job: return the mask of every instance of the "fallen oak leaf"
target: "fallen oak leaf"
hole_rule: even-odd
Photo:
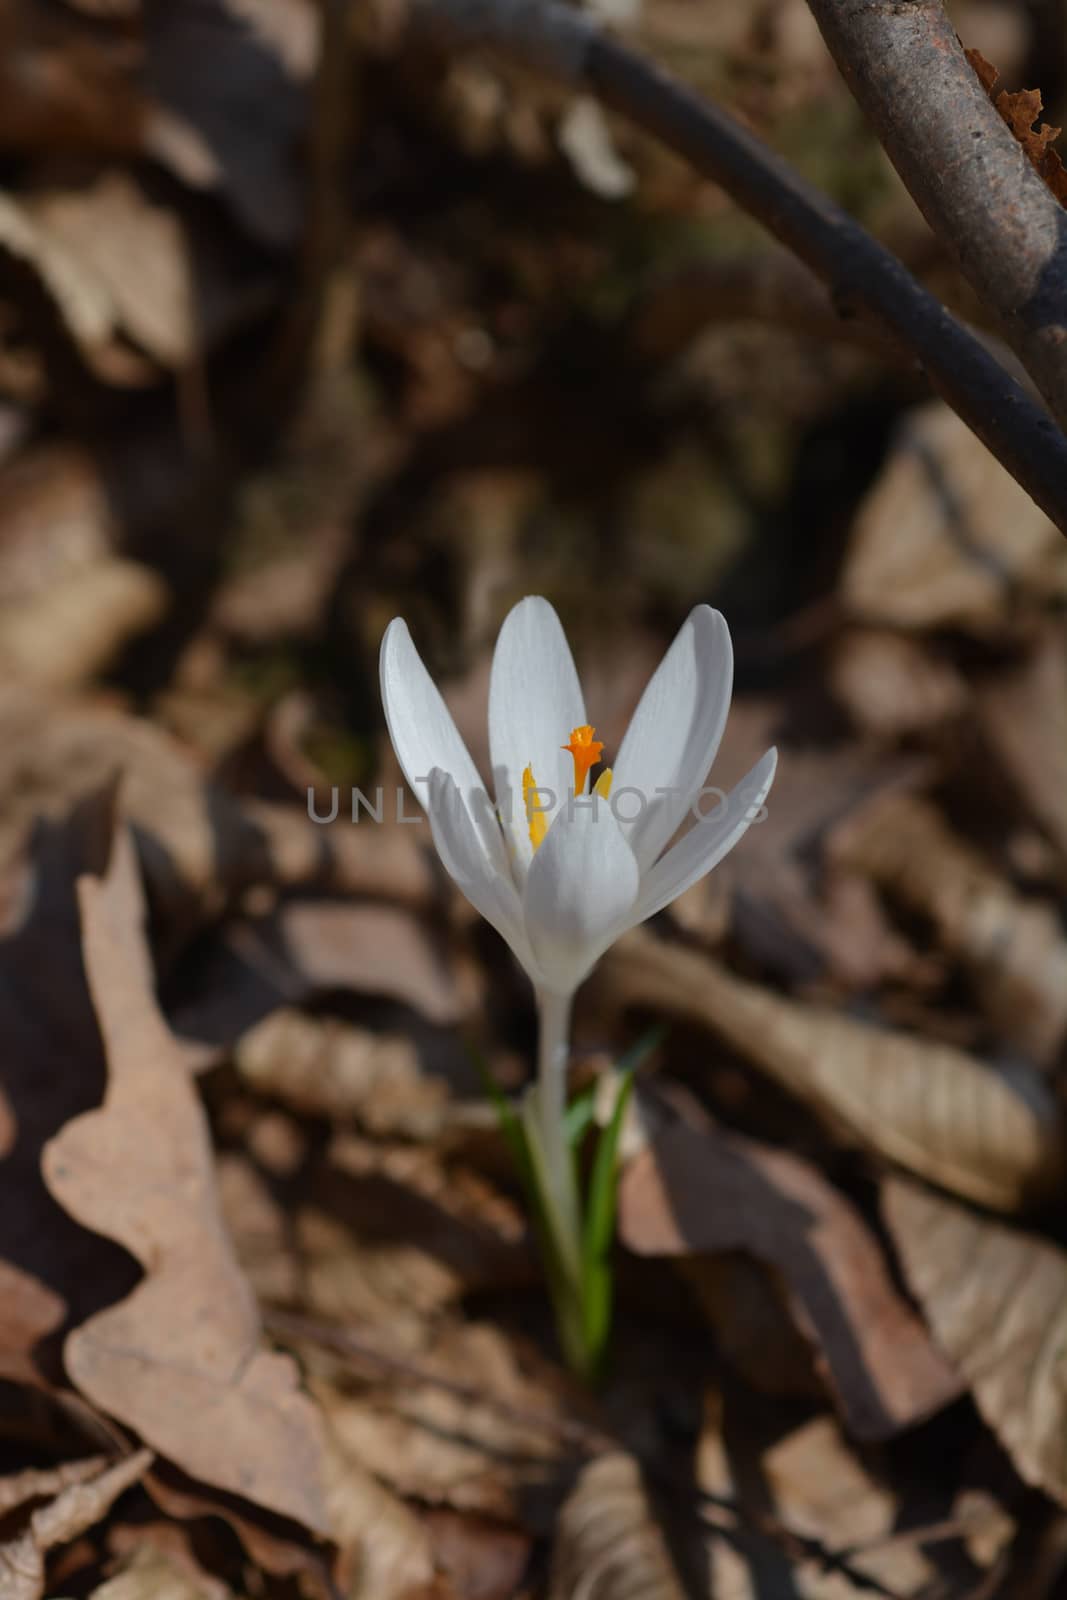
[[[3,1074],[10,1124],[0,1167],[0,1186],[18,1202],[0,1205],[0,1375],[40,1386],[62,1381],[56,1335],[65,1323],[79,1322],[133,1287],[137,1268],[125,1251],[80,1227],[51,1197],[41,1175],[41,1150],[48,1139],[73,1118],[99,1104],[105,1083],[103,1052],[83,969],[74,882],[78,874],[101,867],[113,828],[113,793],[104,790],[88,797],[61,825],[40,824],[24,865],[26,885],[6,938],[0,944],[0,1037],[4,1038]]]
[[[143,1476],[152,1462],[152,1451],[140,1450],[88,1481],[70,1483],[50,1503],[33,1512],[26,1529],[11,1542],[0,1547],[0,1600],[40,1600],[45,1591],[45,1556],[50,1549],[75,1538],[104,1517],[116,1499]]]
[[[787,1000],[761,986],[739,978],[701,954],[669,944],[644,931],[633,930],[603,959],[602,978],[625,1004],[647,1006],[709,1027],[847,1138],[963,1196],[995,1209],[1014,1211],[1058,1189],[1067,1156],[1063,1120],[1047,1081],[1036,1070],[1008,1075],[956,1048],[839,1015],[830,1009]]]
[[[918,1318],[894,1288],[877,1242],[852,1204],[807,1163],[792,1154],[719,1129],[678,1125],[665,1130],[626,1168],[619,1190],[620,1235],[629,1248],[646,1255],[684,1256],[742,1250],[775,1267],[784,1281],[794,1319],[816,1348],[821,1369],[839,1403],[850,1431],[862,1439],[886,1439],[923,1419],[959,1395],[960,1382],[930,1340]]]
[[[907,1284],[920,1304],[940,1345],[972,1388],[975,1404],[1025,1480],[1067,1505],[1067,1254],[1057,1246],[975,1213],[910,1181],[893,1177],[882,1186],[882,1213],[902,1264]]]
[[[259,1349],[261,1327],[252,1294],[239,1268],[219,1214],[210,1141],[203,1112],[176,1045],[153,999],[151,964],[142,929],[144,907],[131,836],[118,831],[106,877],[78,880],[86,970],[108,1062],[108,1084],[103,1106],[68,1123],[45,1147],[41,1166],[52,1197],[82,1224],[126,1246],[147,1274],[128,1297],[91,1317],[67,1337],[64,1353],[68,1373],[82,1393],[195,1477],[326,1534],[330,1531],[320,1476],[322,1440],[319,1412],[299,1388],[292,1359]]]

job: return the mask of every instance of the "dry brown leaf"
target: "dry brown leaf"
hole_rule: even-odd
[[[901,953],[886,930],[871,926],[867,918],[862,929],[818,896],[812,862],[825,831],[873,793],[914,783],[921,775],[923,761],[910,756],[871,761],[870,754],[853,746],[801,749],[782,744],[789,734],[781,726],[781,706],[771,701],[745,701],[733,707],[710,780],[725,791],[745,776],[769,745],[777,743],[781,751],[773,801],[758,829],[758,848],[731,853],[717,871],[687,893],[680,921],[705,941],[722,925],[721,896],[729,896],[732,934],[761,961],[808,982],[824,965],[849,986],[868,987],[901,962]]]
[[[230,1600],[232,1592],[224,1585],[204,1575],[198,1576],[192,1568],[152,1543],[142,1543],[133,1549],[119,1572],[91,1592],[90,1600]]]
[[[157,574],[141,564],[116,558],[107,558],[55,585],[32,603],[0,608],[0,668],[6,679],[51,689],[70,688],[96,675],[111,662],[129,640],[159,622],[170,603],[168,590]]]
[[[558,1372],[524,1354],[522,1360],[502,1332],[491,1324],[467,1323],[428,1329],[426,1321],[401,1350],[391,1343],[388,1350],[411,1364],[411,1370],[393,1378],[371,1368],[375,1380],[363,1392],[347,1381],[343,1391],[320,1379],[316,1386],[338,1448],[404,1498],[499,1519],[526,1521],[538,1518],[537,1501],[551,1485],[571,1447],[563,1441],[564,1424],[575,1414],[574,1397],[561,1389]]]
[[[43,26],[41,14],[31,7],[9,6],[0,11],[0,138],[5,148],[31,153],[75,155],[81,163],[94,157],[134,159],[139,154],[145,105],[126,39],[114,40],[97,31],[90,40],[67,29]]]
[[[1061,203],[1067,206],[1067,173],[1057,152],[1049,148],[1062,130],[1043,123],[1039,129],[1033,128],[1044,107],[1040,90],[1024,90],[1013,93],[1002,91],[994,97],[993,91],[999,76],[997,69],[975,48],[965,50],[966,56],[1003,119],[1024,150],[1031,163]]]
[[[19,605],[46,594],[53,584],[61,583],[117,553],[119,531],[99,468],[87,450],[67,443],[50,442],[20,451],[0,470],[0,606]]]
[[[193,1523],[202,1518],[221,1518],[234,1533],[255,1566],[274,1576],[285,1577],[308,1574],[313,1585],[322,1568],[322,1558],[302,1539],[280,1530],[274,1518],[241,1506],[231,1496],[214,1494],[210,1489],[186,1479],[170,1467],[161,1470],[158,1466],[143,1480],[146,1492],[167,1517]]]
[[[671,1552],[649,1499],[638,1464],[632,1455],[616,1452],[594,1458],[583,1469],[560,1512],[554,1546],[548,1592],[549,1600],[627,1600],[684,1600],[686,1590],[677,1574]]]
[[[167,602],[167,587],[156,573],[117,554],[117,530],[100,471],[86,451],[66,445],[49,444],[20,454],[0,472],[0,665],[6,681],[22,681],[45,688],[71,686],[107,665],[127,639],[159,620]]]
[[[784,999],[767,989],[734,976],[702,955],[664,943],[645,931],[628,935],[605,959],[604,976],[624,1004],[648,1006],[704,1024],[852,1139],[957,1193],[999,1210],[1014,1211],[1055,1190],[1063,1177],[1065,1154],[1061,1116],[1048,1085],[1037,1072],[1006,1075],[957,1049],[859,1022],[830,1010]]]
[[[879,800],[850,817],[837,832],[832,847],[835,857],[869,874],[888,893],[931,919],[942,943],[973,975],[977,1000],[1004,1037],[1021,1046],[1043,1065],[1051,1063],[1067,1031],[1067,945],[1060,920],[1051,905],[1021,899],[981,856],[950,831],[933,805],[917,797],[900,795]]]
[[[464,1600],[513,1600],[523,1592],[523,1578],[529,1563],[532,1540],[519,1529],[444,1508],[437,1508],[424,1513],[422,1520],[429,1533],[435,1558]]]
[[[426,904],[434,893],[435,873],[415,826],[353,826],[343,822],[329,828],[313,824],[304,808],[257,802],[242,803],[208,780],[203,766],[190,751],[153,724],[92,702],[60,700],[7,684],[0,691],[0,816],[0,865],[9,865],[36,818],[62,816],[72,803],[122,775],[120,811],[133,825],[154,909],[162,922],[164,947],[181,942],[191,929],[215,918],[252,883],[380,895],[408,904]]]
[[[792,1154],[714,1129],[677,1126],[665,1132],[625,1170],[620,1188],[620,1231],[626,1245],[642,1254],[676,1256],[743,1249],[777,1269],[784,1279],[795,1319],[816,1350],[818,1363],[840,1405],[851,1432],[862,1438],[888,1438],[919,1421],[957,1396],[959,1382],[930,1341],[918,1319],[894,1289],[877,1241],[853,1206],[809,1165]]]
[[[1067,862],[1067,629],[1058,617],[1047,625],[1031,655],[1018,669],[999,672],[981,691],[977,705],[984,730],[1010,775],[1034,818],[1045,828]]]
[[[143,385],[151,379],[154,368],[121,337],[127,332],[123,310],[116,300],[114,286],[81,259],[68,240],[54,233],[45,216],[38,216],[31,199],[0,191],[0,266],[21,290],[15,297],[31,305],[37,319],[52,318],[51,340],[66,345],[68,364],[83,362],[88,386],[91,375],[117,385]],[[128,274],[132,262],[127,258],[125,268]]]
[[[0,1479],[0,1516],[32,1499],[54,1496],[71,1486],[99,1476],[108,1466],[108,1458],[98,1456],[71,1461],[54,1468],[30,1469]]]
[[[334,1538],[341,1550],[338,1574],[347,1600],[408,1600],[413,1593],[432,1582],[436,1565],[428,1532],[414,1510],[367,1469],[358,1452],[346,1447],[327,1411],[327,1447],[325,1463],[328,1504]]]
[[[173,1009],[171,1021],[182,1040],[189,1066],[209,1066],[237,1040],[281,1007],[291,1007],[332,989],[383,995],[409,1005],[437,1025],[457,1024],[471,1009],[472,986],[450,950],[417,918],[403,908],[321,899],[291,899],[262,916],[230,920],[204,952],[197,968],[197,989]]]
[[[21,1383],[34,1384],[42,1382],[42,1376],[32,1358],[34,1346],[62,1326],[66,1313],[65,1301],[35,1277],[6,1260],[0,1259],[0,1375]],[[0,1228],[0,1248],[9,1245]]]
[[[329,1528],[319,1480],[321,1440],[317,1411],[299,1390],[292,1360],[261,1350],[258,1314],[219,1217],[207,1123],[175,1044],[154,1003],[152,968],[143,930],[144,911],[132,842],[124,829],[116,837],[107,877],[79,881],[86,969],[108,1061],[108,1085],[103,1106],[71,1121],[51,1140],[43,1156],[44,1177],[55,1199],[83,1224],[123,1244],[144,1267],[147,1275],[128,1298],[98,1313],[68,1336],[64,1350],[67,1370],[84,1395],[126,1424],[191,1474],[324,1533]]]
[[[981,1216],[903,1179],[891,1178],[883,1187],[883,1215],[901,1259],[908,1285],[922,1307],[937,1341],[971,1386],[978,1409],[1001,1442],[1023,1479],[1067,1504],[1067,1255],[1056,1246]]]
[[[712,1575],[708,1590],[718,1600],[763,1600],[777,1570],[782,1593],[808,1600],[866,1600],[872,1593],[902,1597],[928,1593],[935,1568],[907,1534],[899,1544],[892,1537],[907,1511],[892,1483],[883,1481],[854,1453],[833,1416],[818,1415],[796,1427],[778,1425],[769,1441],[761,1438],[767,1427],[760,1417],[750,1418],[741,1407],[734,1419],[728,1404],[725,1429],[706,1425],[697,1448],[696,1479],[706,1493],[765,1504],[785,1534],[814,1543],[810,1555],[797,1550],[792,1560],[775,1550],[768,1576],[767,1561],[752,1561],[749,1543],[723,1539],[710,1544]]]
[[[305,1113],[343,1120],[354,1117],[370,1132],[381,1137],[408,1137],[423,1141],[440,1132],[448,1119],[449,1097],[445,1078],[431,1076],[422,1069],[414,1040],[406,1034],[379,1035],[336,1019],[314,1017],[288,1007],[267,1017],[239,1040],[233,1055],[236,1069],[248,1087]]]
[[[744,1251],[678,1259],[679,1270],[691,1288],[713,1332],[716,1348],[756,1392],[777,1396],[825,1397],[825,1386],[816,1372],[811,1341],[801,1334],[787,1304],[778,1273]]]
[[[45,1556],[53,1547],[70,1541],[102,1519],[118,1496],[144,1476],[152,1460],[152,1452],[142,1449],[88,1480],[76,1482],[63,1489],[54,1500],[34,1512],[25,1531],[8,1544],[0,1546],[0,1600],[40,1600],[45,1591]]]
[[[47,1340],[71,1316],[80,1320],[133,1286],[138,1270],[125,1252],[81,1228],[54,1201],[41,1178],[40,1155],[44,1143],[69,1120],[99,1103],[104,1083],[104,1061],[81,958],[74,880],[77,873],[101,867],[112,825],[109,795],[92,797],[60,827],[41,825],[26,867],[26,886],[13,929],[0,945],[0,1035],[4,1042],[3,1072],[6,1103],[14,1126],[0,1169],[0,1183],[19,1203],[0,1206],[0,1371],[21,1381],[44,1383],[61,1379],[55,1342]]]
[[[181,222],[175,210],[152,204],[138,184],[124,174],[107,173],[85,188],[68,191],[41,191],[24,203],[54,293],[57,270],[62,270],[60,297],[72,327],[91,359],[98,344],[120,332],[166,369],[178,369],[189,363],[196,353],[197,335],[191,265]]]
[[[829,669],[830,687],[860,728],[884,740],[931,729],[960,715],[968,704],[969,690],[962,676],[951,662],[935,657],[928,648],[911,636],[887,631],[859,629],[847,630],[833,650]]]
[[[1003,628],[1007,598],[1021,590],[1062,595],[1067,589],[1067,551],[1053,525],[953,412],[939,402],[930,402],[907,417],[881,475],[857,513],[840,583],[841,604],[860,621],[906,628],[961,626],[985,634]]]

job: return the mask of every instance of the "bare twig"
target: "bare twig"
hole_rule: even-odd
[[[1007,337],[1063,426],[1067,429],[1067,213],[1048,188],[992,103],[967,59],[940,0],[907,0],[903,4],[857,3],[853,0],[808,0],[837,64],[927,221],[953,255],[984,303],[997,313]]]
[[[884,247],[752,134],[663,71],[602,34],[585,15],[554,0],[414,0],[412,17],[421,24],[493,46],[520,61],[596,94],[602,103],[659,138],[714,181],[788,247],[829,287],[840,316],[866,315],[923,366],[932,385],[1061,529],[1067,534],[1067,440],[1053,421]]]

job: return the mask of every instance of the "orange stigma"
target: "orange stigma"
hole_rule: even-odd
[[[572,754],[574,765],[574,791],[576,796],[582,794],[590,768],[600,761],[604,746],[602,742],[595,739],[595,728],[590,725],[583,725],[572,730],[569,743],[560,747]]]

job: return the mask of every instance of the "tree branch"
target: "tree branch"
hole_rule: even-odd
[[[865,314],[922,365],[932,385],[1066,535],[1067,531],[1067,440],[1052,420],[891,253],[752,134],[663,71],[599,32],[588,16],[554,0],[413,0],[412,19],[423,27],[494,47],[524,66],[532,66],[596,95],[602,103],[681,154],[792,250],[828,286],[840,316]]]
[[[1067,425],[1067,212],[1048,188],[991,101],[967,59],[940,0],[909,0],[893,5],[878,0],[809,0],[810,8],[845,79],[930,226],[952,253],[983,302],[999,316],[1004,333],[1065,429]]]

